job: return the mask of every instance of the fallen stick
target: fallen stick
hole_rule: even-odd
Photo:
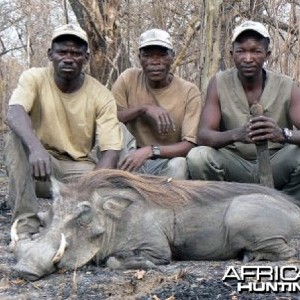
[[[258,166],[259,178],[260,184],[273,188],[274,188],[274,183],[271,164],[270,161],[269,151],[268,146],[268,142],[267,140],[254,144],[256,145],[257,155]],[[263,106],[256,102],[251,106],[250,111],[251,115],[254,117],[258,116],[263,115]]]

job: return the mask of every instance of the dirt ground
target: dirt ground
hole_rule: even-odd
[[[35,282],[29,282],[19,278],[12,268],[15,263],[14,255],[9,249],[10,237],[11,213],[6,204],[8,190],[2,152],[3,142],[0,138],[0,259],[0,299],[14,299],[18,300],[27,299],[81,299],[142,300],[189,300],[216,299],[220,300],[257,299],[300,300],[300,293],[268,293],[253,294],[247,292],[237,293],[237,282],[233,280],[223,284],[222,277],[229,266],[241,267],[242,263],[237,260],[232,260],[223,262],[211,261],[205,261],[174,262],[169,265],[160,267],[156,270],[152,270],[145,272],[143,270],[113,271],[90,264],[80,269],[70,272],[63,271],[51,275]],[[290,265],[300,268],[299,254],[293,261],[272,263],[268,262],[260,262],[259,265],[272,266],[285,266]],[[44,208],[51,205],[51,201],[46,202],[41,199],[39,205]],[[300,253],[300,238],[292,241]],[[257,263],[249,263],[249,265],[257,265]]]

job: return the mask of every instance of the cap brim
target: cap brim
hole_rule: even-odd
[[[266,34],[266,33],[256,29],[250,28],[246,28],[242,29],[235,34],[234,34],[232,38],[232,42],[234,42],[243,32],[248,31],[253,31],[259,34],[265,38],[269,38],[270,40],[270,38],[269,34]]]
[[[52,42],[56,39],[61,36],[70,35],[70,36],[74,36],[80,39],[87,44],[88,44],[88,41],[85,36],[84,36],[79,33],[74,33],[74,31],[67,31],[67,30],[61,33],[58,33],[52,36]]]
[[[146,42],[139,46],[139,50],[140,49],[150,46],[158,46],[163,47],[168,49],[173,50],[173,47],[166,43],[159,41],[148,41],[150,42]]]

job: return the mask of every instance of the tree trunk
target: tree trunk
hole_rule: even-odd
[[[204,13],[204,22],[203,26],[206,30],[201,31],[202,35],[201,39],[205,41],[204,46],[201,52],[200,59],[202,66],[201,70],[200,87],[203,98],[205,100],[207,87],[210,79],[219,71],[232,67],[232,62],[230,52],[232,46],[231,41],[231,35],[233,27],[234,19],[238,11],[237,6],[240,4],[234,0],[204,0],[204,4],[205,8]]]
[[[202,31],[203,36],[202,40],[206,41],[202,50],[201,57],[202,65],[200,86],[204,99],[206,95],[205,92],[207,88],[210,79],[218,70],[220,65],[221,59],[220,43],[221,35],[221,21],[220,23],[221,7],[222,1],[218,0],[204,0],[205,11],[204,16],[204,23],[203,27],[206,28],[206,32]]]
[[[123,60],[123,54],[126,50],[121,41],[118,25],[118,15],[120,7],[120,0],[110,0],[106,1],[100,0],[69,0],[71,6],[81,27],[87,32],[89,38],[91,54],[90,65],[90,69],[91,75],[107,86],[110,87],[113,82],[119,74],[118,73],[119,69],[124,69],[124,66],[120,68],[120,65],[130,66],[128,62]]]

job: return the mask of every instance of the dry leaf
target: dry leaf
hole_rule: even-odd
[[[146,272],[145,270],[139,270],[135,272],[134,277],[139,280],[144,278],[144,276]]]
[[[26,281],[24,279],[18,278],[17,279],[10,282],[13,284],[20,285],[20,284],[24,284]]]
[[[154,300],[160,300],[160,298],[159,298],[155,295],[151,298]]]

